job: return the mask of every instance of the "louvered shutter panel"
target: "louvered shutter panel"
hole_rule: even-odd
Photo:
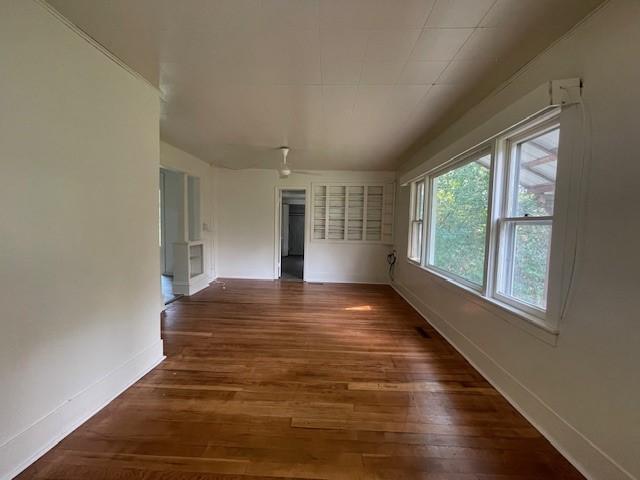
[[[366,228],[365,235],[365,240],[370,241],[380,241],[382,237],[383,195],[383,186],[379,185],[368,185],[367,190]]]
[[[347,240],[355,241],[363,239],[364,213],[364,193],[365,187],[361,185],[356,186],[347,186]]]
[[[327,187],[324,185],[314,185],[313,192],[313,239],[322,240],[326,239],[327,215],[327,197],[326,193]]]
[[[313,240],[325,240],[359,242],[359,241],[376,242],[391,244],[393,240],[393,222],[395,186],[393,182],[386,184],[313,184],[312,229]]]
[[[334,240],[344,240],[345,236],[346,191],[345,185],[330,185],[327,189],[328,220],[327,239]]]
[[[393,244],[393,238],[394,214],[395,190],[395,183],[389,183],[384,186],[383,206],[382,227],[382,241],[386,244]]]

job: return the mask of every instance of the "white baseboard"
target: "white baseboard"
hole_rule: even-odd
[[[137,354],[132,358],[77,394],[21,432],[10,439],[0,447],[0,480],[8,480],[16,476],[48,451],[79,426],[94,415],[125,390],[160,363],[164,359],[163,350],[163,341],[159,340]]]
[[[396,281],[391,283],[392,287],[472,365],[488,381],[570,462],[589,480],[638,480],[618,464],[608,455],[557,413],[539,397],[495,361],[491,356],[418,297],[415,293]]]
[[[225,279],[236,280],[274,280],[273,275],[266,276],[260,275],[247,275],[225,274],[221,274],[216,277],[216,280],[224,281]]]
[[[185,283],[181,282],[174,282],[172,285],[172,290],[174,294],[178,294],[187,296],[191,296],[208,287],[211,282],[208,276],[202,275],[191,280]]]
[[[327,273],[311,272],[304,275],[304,282],[325,283],[345,283],[368,284],[380,284],[389,285],[389,280],[384,277],[376,277],[352,275],[336,275],[332,273]],[[222,275],[216,278],[223,282],[226,279],[253,280],[279,280],[272,276],[268,277],[260,276],[244,276]]]
[[[357,275],[336,275],[335,273],[309,272],[304,275],[304,281],[308,282],[327,283],[344,283],[367,284],[389,284],[389,281],[387,277],[381,277]]]

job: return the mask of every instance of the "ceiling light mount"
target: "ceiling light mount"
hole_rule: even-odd
[[[287,162],[287,157],[290,150],[288,146],[282,146],[278,148],[282,152],[283,160],[279,168],[279,173],[281,178],[285,178],[289,176],[291,174],[291,170],[288,165]]]

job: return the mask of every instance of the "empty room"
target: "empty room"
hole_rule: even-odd
[[[0,480],[256,480],[260,479],[497,480],[640,480],[640,93],[640,0],[0,0]]]

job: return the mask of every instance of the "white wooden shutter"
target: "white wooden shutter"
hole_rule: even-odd
[[[389,183],[384,186],[383,206],[382,225],[382,241],[386,244],[393,244],[393,238],[394,214],[395,190],[395,183]]]
[[[320,240],[326,239],[327,213],[327,196],[326,192],[327,188],[325,185],[314,185],[313,190],[313,239]]]
[[[394,183],[386,184],[313,184],[312,227],[313,240],[325,240],[359,242],[359,241],[376,242],[391,244],[393,240],[393,222],[395,187]]]
[[[347,240],[354,241],[363,240],[364,216],[364,192],[365,188],[363,185],[347,186]]]
[[[346,202],[346,187],[343,185],[329,185],[327,188],[327,198],[328,212],[327,216],[328,220],[327,227],[327,234],[326,238],[332,240],[345,240],[345,224]]]
[[[380,241],[382,238],[382,227],[383,205],[383,185],[369,185],[367,188],[367,192],[366,196],[367,200],[365,241]]]

